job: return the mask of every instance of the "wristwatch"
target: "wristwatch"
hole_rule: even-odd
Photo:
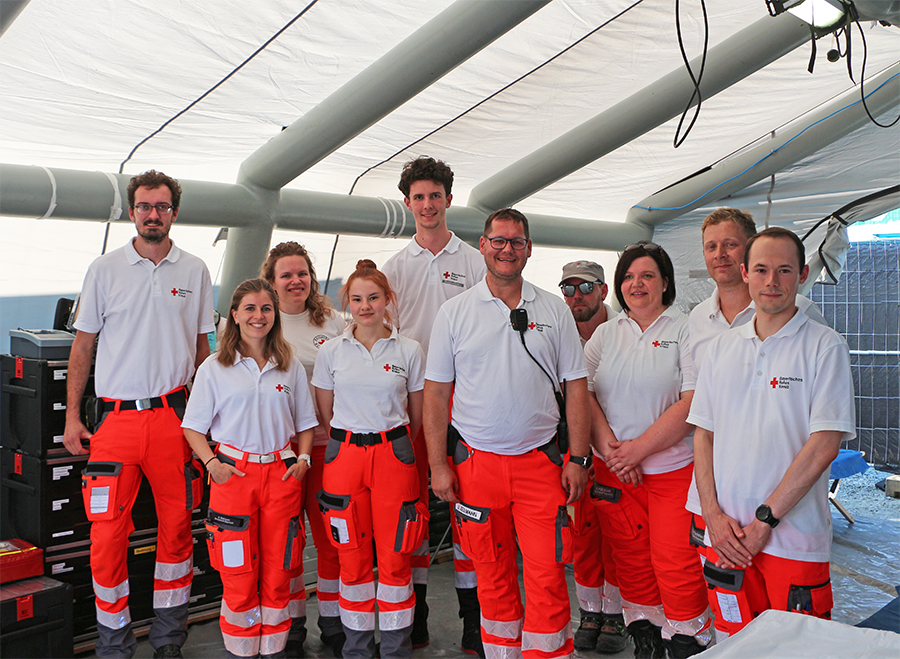
[[[592,464],[593,460],[593,456],[590,452],[587,456],[582,457],[574,456],[570,456],[570,462],[581,466],[586,469],[589,469]]]
[[[755,515],[758,520],[767,524],[774,529],[779,524],[780,520],[774,516],[770,507],[765,504],[761,504],[756,510]]]
[[[298,461],[299,460],[305,460],[309,468],[312,466],[312,462],[311,455],[309,454],[304,453],[297,456]]]

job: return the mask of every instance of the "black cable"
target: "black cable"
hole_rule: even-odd
[[[184,108],[165,122],[157,129],[134,146],[126,159],[120,164],[119,173],[123,173],[124,166],[141,146],[158,134],[179,117],[188,111],[223,84],[265,49],[286,30],[298,20],[319,1],[311,0],[311,2],[281,28],[255,51],[229,73],[218,82]]]
[[[900,113],[893,121],[888,124],[880,124],[871,113],[867,105],[864,90],[865,71],[867,59],[867,45],[863,29],[858,19],[856,24],[862,39],[863,47],[862,67],[861,72],[860,89],[862,105],[871,121],[877,126],[883,128],[889,128],[894,126],[900,119]],[[853,3],[851,2],[848,4],[853,8]],[[849,50],[849,38],[848,40],[848,52]]]
[[[336,251],[340,234],[336,234],[334,244],[332,249],[329,267],[324,288],[323,295],[327,296],[328,288],[331,278],[332,270],[335,259]]]
[[[643,2],[643,0],[636,0],[632,4],[586,34],[568,46],[540,64],[481,100],[459,114],[417,139],[403,147],[381,161],[369,167],[356,177],[348,193],[352,195],[356,185],[366,174],[390,161],[397,156],[468,114],[519,82],[541,69],[584,41]]]
[[[698,75],[695,77],[688,58],[683,41],[680,18],[680,0],[676,0],[675,7],[676,30],[680,52],[687,71],[694,86],[691,96],[680,118],[673,141],[674,148],[678,148],[684,142],[691,131],[699,115],[702,102],[702,95],[700,89],[700,83],[704,72],[708,50],[709,32],[708,14],[706,9],[705,0],[701,0],[701,5],[704,24],[704,38],[700,69]],[[679,135],[687,115],[695,98],[697,102],[694,114],[683,136],[679,140]]]

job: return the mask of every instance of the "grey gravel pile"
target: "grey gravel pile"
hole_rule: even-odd
[[[885,492],[875,487],[877,483],[892,474],[871,468],[864,472],[841,480],[837,494],[838,500],[856,517],[867,517],[881,519],[888,519],[900,521],[900,499],[887,496]]]

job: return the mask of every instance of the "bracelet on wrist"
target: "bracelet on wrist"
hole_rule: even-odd
[[[217,459],[217,457],[218,456],[214,455],[204,463],[204,467],[207,467],[209,463],[210,462],[215,459]]]

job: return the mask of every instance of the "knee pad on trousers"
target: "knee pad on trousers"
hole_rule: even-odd
[[[91,521],[109,521],[117,518],[124,512],[116,505],[118,484],[123,464],[119,462],[88,462],[82,473],[82,491],[87,519]]]
[[[428,528],[429,513],[426,505],[418,499],[402,503],[399,514],[394,550],[398,553],[411,553],[421,545]]]
[[[492,527],[493,521],[490,515],[490,508],[467,505],[458,501],[454,506],[452,522],[457,529],[460,544],[465,555],[477,562],[493,562],[497,560],[496,544]]]
[[[330,532],[332,544],[338,548],[353,549],[359,548],[363,540],[360,536],[355,503],[349,495],[339,495],[330,493],[322,489],[317,493],[316,497]]]
[[[249,530],[250,526],[250,515],[226,515],[210,509],[206,520],[207,540],[209,551],[210,561],[213,567],[221,573],[232,574],[239,574],[252,570],[251,542]]]

